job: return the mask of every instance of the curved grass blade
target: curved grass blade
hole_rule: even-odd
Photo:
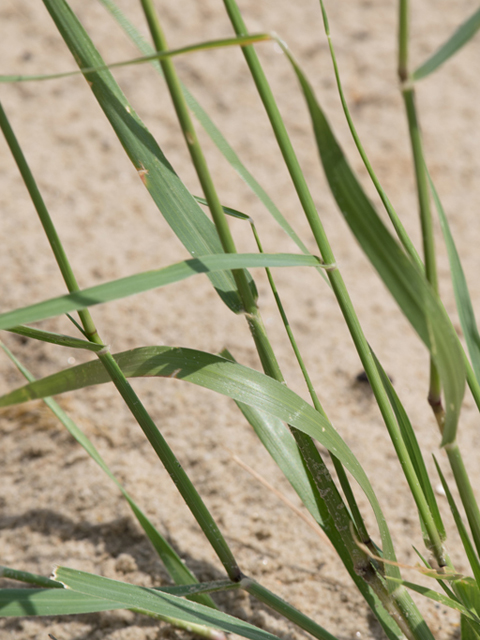
[[[458,314],[467,345],[476,378],[480,383],[480,336],[467,283],[460,259],[447,218],[437,191],[430,177],[430,185],[432,192],[447,250],[450,266],[450,270]]]
[[[248,267],[320,266],[326,268],[317,257],[310,255],[282,254],[222,254],[208,255],[183,261],[161,269],[140,273],[61,296],[17,310],[0,314],[0,329],[9,329],[17,325],[36,321],[82,309],[98,304],[111,301],[170,284],[200,273],[214,273],[218,271]]]
[[[214,225],[203,212],[173,169],[153,137],[135,112],[109,71],[104,71],[84,74],[98,102],[155,203],[168,223],[179,239],[192,255],[199,256],[223,253],[223,248]],[[104,66],[104,62],[80,23],[64,0],[44,0],[45,5],[80,68]],[[236,313],[242,311],[242,306],[232,274],[227,272],[208,275],[213,285],[228,307]]]
[[[248,170],[207,113],[200,105],[186,87],[182,83],[182,89],[189,107],[208,135],[227,161],[259,199],[279,225],[300,249],[304,254],[309,254],[310,252],[272,200],[255,178]],[[147,55],[154,53],[153,49],[112,0],[98,0],[102,5],[109,11],[120,26],[141,52]],[[159,73],[163,75],[160,65],[157,61],[153,61],[153,65]],[[318,270],[327,283],[329,282],[322,271]]]
[[[10,328],[9,332],[29,338],[54,344],[67,347],[79,349],[83,349],[95,352],[101,351],[106,345],[94,343],[88,341],[65,335],[24,326],[18,326]]]
[[[125,608],[133,609],[147,613],[179,619],[187,623],[208,626],[255,640],[279,640],[276,636],[250,624],[219,611],[191,602],[163,592],[120,582],[63,567],[58,567],[55,572],[56,579],[75,592],[81,593],[101,599],[108,599],[123,602]]]
[[[294,69],[303,91],[310,114],[323,167],[333,195],[344,218],[364,251],[417,333],[429,350],[439,371],[445,395],[446,416],[441,446],[452,442],[455,438],[465,387],[465,369],[462,351],[455,331],[441,302],[423,275],[396,242],[379,217],[350,167],[316,98],[305,76],[288,50],[284,50]]]
[[[336,456],[359,483],[369,500],[375,513],[381,533],[385,558],[396,561],[388,528],[375,494],[366,475],[358,461],[328,420],[283,384],[259,372],[215,355],[191,349],[166,347],[145,347],[117,354],[113,357],[126,377],[160,376],[181,379],[215,391],[260,410],[271,414],[319,441]],[[96,361],[73,367],[25,386],[0,398],[0,406],[5,406],[111,381],[101,362]]]
[[[72,71],[52,74],[24,75],[19,74],[7,75],[0,74],[0,83],[12,83],[49,80],[62,78],[107,70],[146,63],[155,60],[161,60],[184,54],[224,47],[235,46],[241,46],[254,43],[271,40],[272,36],[266,33],[260,34],[253,34],[243,37],[228,38],[205,41],[200,43],[166,51],[158,51],[148,55],[114,63],[101,65],[96,67],[87,67]]]
[[[429,75],[450,58],[474,36],[480,28],[480,7],[463,23],[460,26],[454,33],[432,56],[413,72],[412,77],[414,81],[419,80]]]
[[[199,582],[195,576],[184,563],[172,547],[138,506],[112,472],[90,440],[79,428],[76,424],[63,410],[56,401],[49,397],[45,397],[44,402],[70,433],[96,463],[117,486],[126,500],[151,543],[158,554],[172,580],[178,585],[184,585]],[[0,342],[1,347],[19,370],[30,382],[34,382],[35,378],[18,360],[14,355],[4,344]],[[216,608],[214,601],[207,594],[201,594],[193,597],[194,601]],[[35,584],[42,586],[36,580]]]

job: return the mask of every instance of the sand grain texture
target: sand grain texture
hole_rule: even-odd
[[[230,449],[294,501],[299,501],[232,403],[226,399],[178,381],[154,379],[133,384],[212,511],[244,570],[307,613],[340,639],[383,637],[335,554],[282,503],[229,458]],[[80,283],[84,287],[185,259],[186,253],[153,204],[82,77],[1,87],[1,100],[30,163]],[[167,575],[115,487],[39,402],[5,410],[0,416],[0,543],[2,564],[47,575],[57,563],[148,586],[169,582]],[[331,293],[315,272],[276,270],[277,283],[314,382],[330,418],[367,471],[385,511],[401,562],[416,563],[411,544],[423,548],[415,509],[372,395],[354,380],[361,367]],[[291,70],[271,43],[258,47],[368,339],[394,381],[415,425],[428,464],[440,441],[427,404],[428,355],[352,239],[331,198],[313,145],[309,120]],[[327,3],[346,95],[366,150],[405,225],[419,246],[419,228],[406,125],[395,73],[396,4],[373,0]],[[447,210],[477,308],[480,300],[479,205],[480,139],[479,38],[417,88],[428,163]],[[222,568],[153,452],[110,384],[59,399],[142,507],[202,581],[223,576]],[[93,309],[100,333],[115,351],[155,344],[186,346],[216,352],[226,347],[245,365],[260,367],[244,319],[228,312],[203,275],[173,286]],[[239,50],[197,53],[176,62],[181,77],[309,246],[316,250]],[[2,309],[7,310],[64,293],[63,282],[6,144],[0,140],[0,214]],[[317,1],[242,0],[241,8],[251,31],[275,30],[284,38],[306,71],[347,153],[374,199],[340,109]],[[3,0],[0,4],[1,73],[56,72],[76,68],[41,1]],[[1,640],[45,640],[50,632],[59,640],[155,640],[188,636],[125,611],[67,618],[4,620],[0,623]],[[115,70],[115,77],[192,193],[200,192],[162,80],[148,65]],[[171,47],[232,34],[221,0],[157,1]],[[412,62],[422,62],[478,4],[473,0],[425,0],[412,4]],[[222,202],[249,213],[256,221],[267,252],[296,249],[200,131]],[[107,61],[115,62],[138,54],[101,5],[93,0],[76,0],[70,3]],[[5,335],[1,337],[38,378],[90,356]],[[265,321],[289,385],[307,398],[262,272],[255,272]],[[220,596],[221,607],[285,638],[297,639],[305,636],[248,597]],[[467,393],[460,437],[475,487],[480,487],[478,416]],[[457,616],[419,600],[436,638],[443,640],[458,635]],[[446,306],[458,326],[444,247],[439,242],[439,273]],[[23,380],[4,356],[0,360],[2,393],[21,385]],[[247,224],[231,222],[240,250],[256,250]],[[147,36],[138,4],[122,0],[119,4]],[[448,548],[460,572],[467,568],[454,533]],[[68,321],[61,319],[41,323],[50,330],[69,331]],[[373,516],[359,492],[368,523],[374,528]],[[445,498],[440,502],[451,530]]]

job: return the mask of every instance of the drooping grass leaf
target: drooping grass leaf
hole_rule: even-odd
[[[460,26],[453,34],[432,56],[413,72],[412,77],[413,80],[419,80],[429,75],[450,58],[474,36],[480,28],[480,7],[463,23]]]
[[[208,219],[173,169],[157,143],[133,109],[109,71],[107,70],[84,74],[99,104],[103,110],[143,182],[162,214],[177,236],[191,254],[197,256],[223,253],[223,249],[214,224]],[[64,0],[44,0],[45,5],[80,68],[90,67],[95,68],[105,64],[83,27]],[[243,309],[232,274],[226,272],[208,275],[213,285],[226,304],[237,314]]]
[[[0,314],[0,329],[9,329],[17,325],[36,321],[122,298],[179,281],[200,273],[211,273],[232,268],[276,266],[322,266],[319,259],[311,255],[279,254],[221,254],[217,255],[208,255],[183,261],[163,268],[129,276],[45,301],[17,310]]]
[[[423,275],[399,246],[381,220],[350,167],[316,98],[305,76],[287,49],[284,50],[294,69],[303,91],[310,114],[322,163],[331,191],[344,218],[372,264],[412,325],[429,350],[439,372],[444,391],[446,416],[442,441],[442,445],[452,442],[455,438],[465,387],[465,369],[462,351],[455,331],[441,302]]]
[[[182,620],[187,623],[208,626],[255,640],[278,640],[277,636],[256,627],[248,623],[226,614],[157,590],[140,587],[63,567],[58,567],[55,572],[56,579],[64,584],[73,591],[97,598],[123,602],[125,608],[131,609]]]
[[[329,421],[286,386],[259,372],[215,355],[191,349],[166,347],[144,347],[114,355],[115,360],[126,377],[159,376],[181,379],[215,391],[231,398],[273,415],[319,441],[337,457],[358,482],[367,496],[374,510],[381,533],[384,553],[387,559],[395,559],[392,543],[386,522],[374,492],[366,475],[358,461]],[[5,406],[111,381],[100,360],[76,366],[22,387],[0,398],[0,406]]]

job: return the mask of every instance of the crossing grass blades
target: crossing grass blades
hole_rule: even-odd
[[[343,93],[325,6],[319,1],[338,89],[352,136],[392,224],[393,233],[384,225],[352,170],[303,71],[286,44],[273,33],[249,34],[235,0],[223,0],[235,36],[169,51],[160,20],[151,0],[138,1],[148,25],[153,45],[147,45],[111,0],[100,0],[139,47],[139,57],[121,64],[154,64],[165,79],[204,197],[192,196],[169,164],[158,144],[135,113],[85,31],[65,0],[42,0],[104,114],[161,213],[192,257],[179,263],[81,290],[58,234],[4,110],[0,108],[0,125],[37,212],[68,290],[65,295],[0,314],[0,329],[37,340],[92,352],[93,360],[36,381],[5,345],[4,352],[25,376],[27,384],[0,398],[2,408],[40,398],[123,493],[139,523],[157,551],[175,586],[150,589],[59,566],[50,579],[4,566],[0,575],[34,586],[0,591],[0,611],[2,616],[66,615],[128,609],[215,639],[229,632],[254,640],[273,640],[274,634],[218,610],[209,594],[220,591],[243,590],[318,639],[334,640],[332,633],[245,574],[192,482],[130,384],[130,376],[176,377],[232,398],[331,543],[389,639],[432,640],[432,634],[410,594],[411,590],[459,612],[462,640],[480,638],[480,513],[456,437],[466,383],[480,409],[480,358],[478,332],[465,279],[447,219],[425,163],[415,103],[415,84],[434,72],[472,38],[480,26],[480,9],[465,20],[428,60],[414,71],[408,66],[408,0],[399,0],[399,77],[410,133],[423,234],[423,252],[420,256],[376,176],[359,139]],[[429,399],[439,430],[439,445],[445,450],[468,523],[463,521],[439,465],[438,473],[470,565],[470,575],[458,574],[445,548],[445,531],[432,487],[438,480],[429,476],[409,418],[391,382],[367,342],[255,48],[256,42],[274,40],[284,53],[281,64],[290,65],[298,79],[299,97],[305,100],[311,119],[312,133],[331,192],[357,241],[431,356]],[[320,272],[319,285],[336,297],[415,502],[426,544],[424,573],[433,581],[431,589],[403,580],[388,526],[367,474],[329,420],[314,389],[281,304],[270,268],[308,266]],[[111,380],[171,477],[223,566],[225,579],[201,584],[108,468],[95,447],[51,397]],[[176,75],[175,57],[192,51],[227,46],[240,47],[269,119],[320,257],[312,256],[271,201]],[[264,371],[253,370],[236,361],[228,351],[218,355],[186,348],[140,347],[121,353],[112,353],[106,336],[99,336],[91,307],[186,279],[204,273],[229,309],[245,316]],[[254,226],[259,253],[239,254],[229,224],[229,215],[251,222],[247,215],[221,205],[190,114],[199,116],[207,132],[300,250],[298,254],[265,254]],[[255,286],[247,268],[264,267],[311,396],[311,405],[287,387],[259,309]],[[432,227],[434,211],[438,215],[446,242],[460,319],[468,350],[467,357],[440,299]],[[71,335],[59,335],[29,326],[39,320],[77,312]],[[380,538],[368,531],[350,484],[352,477],[366,495],[376,517]],[[57,76],[2,76],[2,82],[38,81]],[[329,471],[315,443],[328,449],[335,467],[335,478]],[[207,205],[210,217],[199,206]]]

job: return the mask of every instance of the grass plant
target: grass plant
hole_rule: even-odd
[[[99,105],[156,206],[190,255],[185,261],[81,289],[57,229],[6,112],[0,105],[0,126],[33,203],[63,279],[67,294],[0,313],[0,329],[34,340],[90,352],[91,360],[36,380],[5,344],[4,353],[25,377],[28,383],[0,397],[0,408],[40,398],[120,490],[176,586],[146,588],[59,565],[51,578],[3,566],[1,575],[35,587],[0,590],[0,615],[8,617],[81,614],[126,608],[216,640],[229,632],[254,640],[274,639],[273,633],[219,610],[210,594],[221,591],[245,591],[317,639],[334,640],[332,632],[244,573],[222,530],[129,379],[143,377],[170,378],[191,383],[233,399],[332,546],[389,639],[431,640],[433,636],[411,591],[460,612],[462,640],[480,637],[480,512],[457,439],[466,383],[480,409],[480,364],[479,335],[463,270],[446,214],[428,172],[415,99],[415,84],[435,71],[471,39],[480,27],[480,11],[472,14],[432,56],[412,72],[409,60],[409,1],[399,0],[398,72],[410,136],[423,243],[419,252],[378,178],[357,133],[344,91],[324,2],[319,4],[340,99],[352,137],[392,226],[388,226],[376,210],[347,159],[307,77],[286,43],[274,33],[249,34],[236,0],[223,0],[234,35],[170,50],[163,24],[161,3],[139,0],[138,10],[147,23],[153,45],[148,45],[111,0],[100,0],[139,49],[140,57],[107,66],[66,0],[42,0],[80,70],[39,76],[3,75],[0,81],[17,83],[47,80],[82,72]],[[439,445],[445,450],[468,523],[464,524],[452,490],[437,462],[437,468],[470,568],[468,576],[457,571],[447,551],[445,529],[432,486],[439,480],[429,475],[410,417],[364,333],[326,231],[256,49],[259,43],[281,49],[280,62],[297,76],[299,100],[304,100],[311,120],[312,143],[316,144],[330,190],[349,228],[430,356],[430,388],[425,393],[439,428]],[[319,291],[335,298],[366,375],[415,504],[426,549],[420,552],[431,587],[404,580],[389,528],[370,478],[328,417],[297,344],[272,273],[273,267],[301,267],[317,269]],[[166,538],[117,479],[88,438],[52,397],[111,381],[164,466],[224,568],[224,579],[200,583]],[[312,235],[308,242],[319,255],[315,257],[180,80],[176,67],[176,56],[229,46],[240,47]],[[245,317],[263,371],[248,368],[226,349],[220,355],[183,346],[139,346],[116,354],[109,345],[110,335],[100,336],[92,307],[168,285],[205,273],[228,310]],[[170,95],[202,194],[191,194],[111,74],[111,67],[154,63]],[[264,253],[261,235],[249,215],[222,204],[193,116],[302,253]],[[247,269],[263,267],[312,402],[308,403],[288,386],[259,307],[256,283]],[[433,212],[437,211],[446,243],[459,316],[468,352],[468,357],[440,298],[433,229]],[[239,252],[230,221],[235,218],[251,225],[258,252]],[[71,320],[71,335],[58,334],[31,324],[65,314]],[[377,523],[373,528],[356,496],[360,488],[370,504]],[[329,467],[319,445],[328,450],[334,467]],[[321,321],[312,331],[329,331]]]

